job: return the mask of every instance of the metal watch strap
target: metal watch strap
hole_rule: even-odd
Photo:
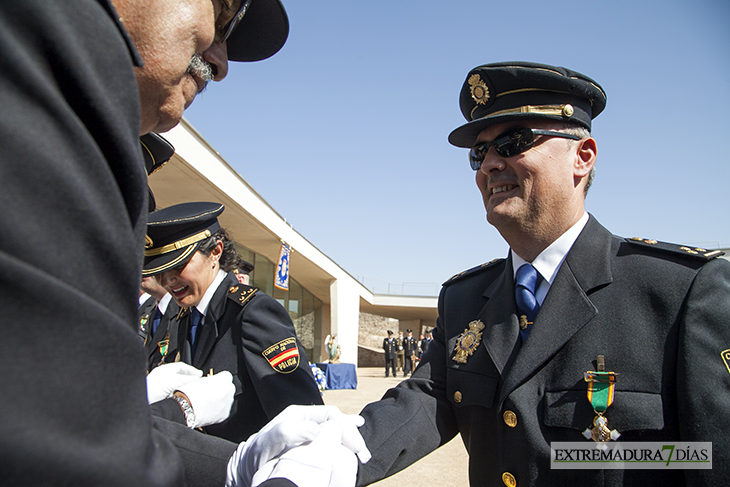
[[[188,400],[184,397],[175,394],[171,397],[176,400],[180,406],[184,414],[186,422],[187,427],[191,428],[191,429],[195,427],[195,421],[196,419],[194,411]]]

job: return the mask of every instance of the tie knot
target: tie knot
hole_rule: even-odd
[[[192,308],[191,306],[191,322],[192,326],[197,326],[199,323],[202,315],[201,314],[194,305]]]
[[[523,264],[517,271],[515,279],[516,283],[516,286],[521,286],[528,290],[534,294],[535,292],[538,280],[538,274],[535,268],[530,264]]]

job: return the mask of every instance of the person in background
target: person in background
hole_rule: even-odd
[[[590,131],[593,119],[603,111],[607,97],[599,84],[581,73],[561,67],[525,62],[508,62],[480,65],[469,72],[460,93],[460,105],[467,122],[449,135],[451,144],[469,149],[468,158],[490,222],[510,246],[508,257],[487,262],[448,280],[441,290],[434,338],[415,373],[361,412],[366,422],[360,430],[374,459],[358,469],[358,485],[367,485],[404,468],[460,433],[469,454],[469,477],[471,486],[562,485],[600,486],[609,485],[724,485],[730,475],[730,417],[725,413],[730,402],[730,374],[725,356],[730,346],[730,261],[717,258],[722,252],[640,238],[623,238],[612,234],[585,210],[585,198],[594,174],[598,146]],[[552,469],[551,444],[564,441],[608,447],[618,438],[627,449],[635,442],[656,442],[660,445],[694,441],[696,454],[711,447],[712,469],[681,469]],[[634,133],[642,144],[658,142]]]
[[[411,374],[412,370],[415,368],[417,343],[414,337],[411,329],[407,329],[407,337],[403,338],[404,358],[405,359],[404,366],[404,378]]]
[[[242,442],[291,404],[322,405],[322,399],[309,367],[307,358],[287,311],[275,300],[258,289],[240,283],[234,270],[242,268],[243,262],[226,230],[220,227],[218,217],[224,210],[224,204],[189,201],[152,212],[149,217],[143,276],[153,276],[183,311],[170,325],[171,339],[164,362],[181,361],[205,372],[227,371],[232,373],[236,390],[230,417],[224,421],[204,427],[206,433],[235,442]]]
[[[420,361],[420,358],[423,353],[422,345],[424,340],[425,340],[425,335],[421,333],[417,342],[417,357]]]
[[[424,337],[420,340],[421,356],[426,353],[428,349],[432,339],[432,335],[430,330],[427,330]]]
[[[397,348],[397,369],[403,372],[405,363],[404,340],[403,332],[399,330],[398,337],[396,340]]]
[[[385,362],[385,378],[389,377],[389,369],[393,370],[392,371],[393,377],[396,377],[396,364],[397,342],[393,337],[393,333],[391,330],[387,330],[388,337],[383,340],[383,346]]]
[[[251,281],[250,273],[254,270],[254,265],[242,259],[241,258],[241,263],[238,268],[233,270],[238,280],[241,284],[250,285]]]

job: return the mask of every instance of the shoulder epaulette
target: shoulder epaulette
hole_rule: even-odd
[[[467,270],[459,273],[453,276],[441,285],[446,286],[458,281],[468,276],[471,276],[489,268],[492,266],[505,260],[502,258],[498,258]]]
[[[241,284],[237,284],[232,286],[228,290],[227,297],[241,305],[243,305],[253,297],[260,289],[246,285]]]
[[[720,250],[709,251],[703,248],[686,246],[672,243],[663,242],[651,239],[647,239],[635,237],[624,239],[631,244],[664,252],[681,255],[705,261],[708,261],[724,254],[724,252]]]

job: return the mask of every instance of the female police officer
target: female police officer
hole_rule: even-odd
[[[245,440],[290,404],[322,404],[321,397],[288,313],[276,300],[255,288],[240,283],[233,271],[243,263],[226,231],[220,227],[217,218],[224,211],[224,205],[216,203],[192,202],[176,205],[151,213],[148,222],[143,276],[154,276],[182,309],[176,318],[171,322],[168,335],[162,345],[164,362],[183,361],[208,373],[226,370],[233,374],[236,393],[229,418],[222,423],[206,427],[207,433],[237,442]],[[176,397],[184,412],[191,413],[184,397]]]

